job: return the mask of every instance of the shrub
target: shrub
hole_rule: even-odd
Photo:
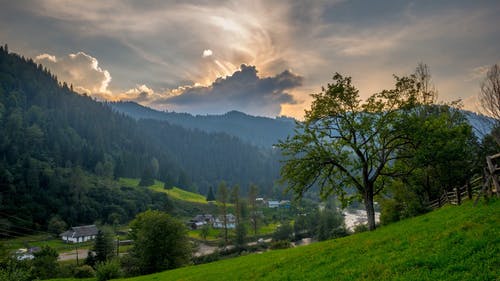
[[[95,273],[94,269],[90,266],[88,265],[85,265],[75,268],[74,278],[83,278],[94,277]]]
[[[273,240],[278,241],[282,240],[286,240],[290,241],[293,236],[293,229],[291,225],[287,222],[285,223],[284,223],[277,228],[273,234]]]
[[[365,224],[358,224],[354,226],[354,233],[359,233],[363,232],[368,231],[368,226]]]
[[[273,241],[270,246],[270,249],[283,249],[290,248],[291,246],[291,242],[288,240],[279,240],[277,241]]]
[[[97,263],[96,268],[96,272],[97,281],[104,281],[116,278],[119,278],[123,276],[119,261],[118,259],[114,259],[106,262]]]

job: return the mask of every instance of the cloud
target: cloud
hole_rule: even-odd
[[[46,60],[52,62],[52,63],[56,63],[57,61],[56,57],[52,55],[46,54],[41,54],[37,56],[36,55],[35,61],[39,61],[38,62]]]
[[[209,49],[205,49],[203,52],[202,56],[203,58],[208,57],[213,55],[213,54],[212,50]]]
[[[58,77],[58,81],[63,81],[73,85],[74,90],[81,93],[86,93],[90,95],[110,94],[108,87],[111,80],[112,79],[110,73],[100,67],[97,59],[83,52],[78,52],[78,53],[57,58],[57,57],[46,53],[36,56],[35,62],[42,64]]]
[[[293,104],[298,103],[288,91],[301,86],[304,78],[287,70],[274,76],[262,78],[258,76],[256,67],[242,64],[239,69],[231,75],[224,78],[218,78],[209,86],[188,87],[176,95],[166,98],[154,101],[151,105],[166,105],[168,109],[173,109],[179,111],[188,111],[193,113],[214,114],[224,113],[230,110],[237,110],[257,115],[270,116],[280,115],[283,104]]]
[[[492,23],[497,22],[500,6],[497,1],[381,1],[373,2],[334,0],[300,1],[296,0],[278,1],[193,1],[177,1],[173,0],[140,2],[115,0],[97,1],[35,0],[28,4],[24,1],[5,1],[0,12],[0,25],[8,27],[0,30],[0,35],[15,51],[31,57],[47,52],[55,54],[38,57],[46,63],[60,64],[67,50],[84,50],[99,59],[113,75],[112,87],[104,87],[117,99],[123,97],[149,103],[168,99],[181,93],[207,92],[217,78],[231,76],[242,64],[255,66],[262,77],[273,77],[287,68],[303,76],[302,86],[286,89],[287,94],[304,103],[296,104],[281,103],[282,113],[301,117],[304,109],[310,105],[309,94],[319,91],[336,71],[351,76],[363,99],[374,92],[393,87],[392,74],[402,75],[411,73],[419,60],[429,64],[442,100],[452,100],[468,97],[478,92],[478,85],[485,69],[475,68],[498,60],[499,29]],[[82,83],[82,91],[100,91],[104,79],[101,72],[95,83]],[[156,91],[127,93],[130,88],[138,90],[142,84]],[[167,104],[178,109],[189,110],[187,104]],[[208,101],[204,105],[213,112]],[[270,112],[277,112],[276,106]]]

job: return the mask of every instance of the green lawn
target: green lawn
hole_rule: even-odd
[[[162,280],[497,280],[500,275],[500,200],[494,200],[487,204],[482,203],[474,207],[470,201],[461,206],[448,206],[428,214],[382,227],[375,231],[362,233],[343,238],[291,249],[271,251],[263,254],[257,254],[200,265],[187,267],[151,275],[125,279],[131,281]]]
[[[58,253],[64,252],[71,251],[75,249],[75,245],[73,244],[64,243],[60,238],[56,238],[48,234],[42,234],[38,235],[31,235],[10,239],[4,240],[0,240],[7,249],[14,251],[20,248],[32,247],[36,247],[49,246],[55,249]],[[78,244],[78,248],[90,248],[93,244],[93,242],[86,242]]]
[[[207,241],[214,241],[219,239],[220,237],[221,230],[219,229],[215,229],[211,227],[210,227],[208,235],[206,238]],[[196,229],[198,230],[189,230],[188,235],[191,239],[192,238],[199,240],[203,240],[203,238],[201,236],[201,229]]]
[[[150,189],[154,191],[168,194],[171,198],[189,202],[196,203],[209,204],[206,200],[205,196],[195,193],[183,190],[174,186],[172,189],[164,189],[164,183],[160,181],[155,180],[155,184],[148,187]],[[139,183],[140,179],[125,178],[121,178],[118,180],[121,185],[129,187],[137,187]]]

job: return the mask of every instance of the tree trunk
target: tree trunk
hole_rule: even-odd
[[[369,188],[366,188],[364,196],[364,201],[365,207],[367,214],[368,224],[368,228],[370,231],[375,230],[376,226],[375,221],[375,215],[373,203],[373,187]]]

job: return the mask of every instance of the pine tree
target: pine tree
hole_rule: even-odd
[[[111,229],[106,228],[99,231],[96,237],[94,246],[95,256],[95,262],[104,262],[112,258],[115,254],[115,248],[114,237],[113,233]]]
[[[210,186],[209,189],[206,199],[206,201],[211,202],[209,201],[214,201],[216,200],[213,190],[212,186]]]

